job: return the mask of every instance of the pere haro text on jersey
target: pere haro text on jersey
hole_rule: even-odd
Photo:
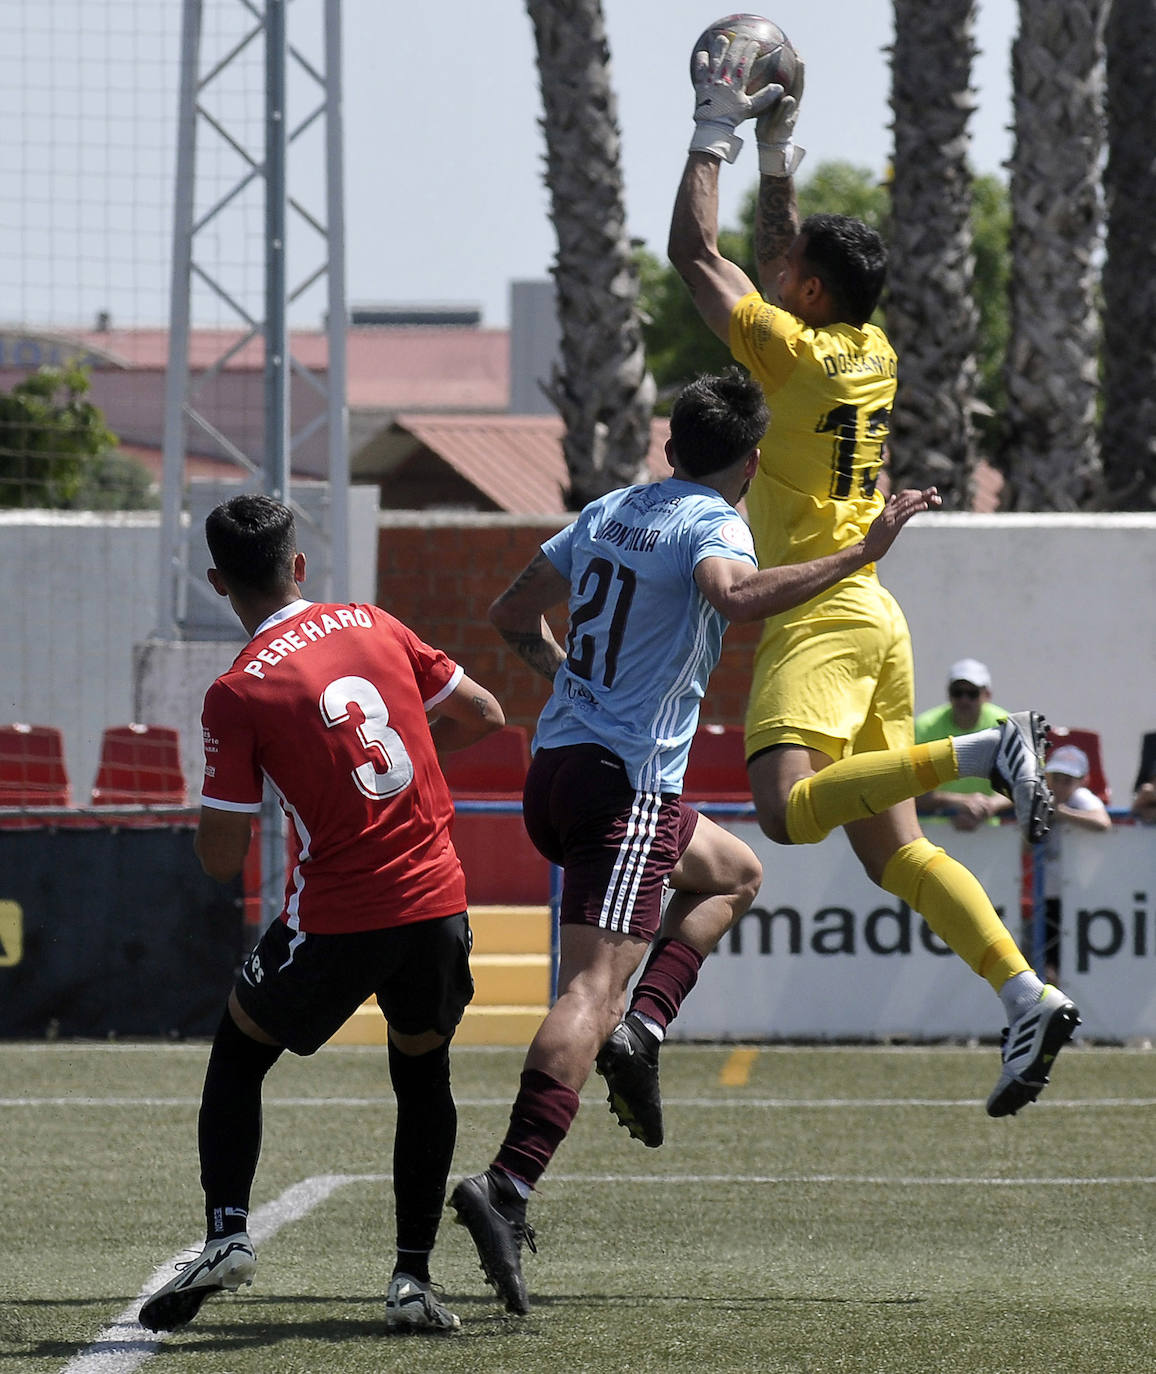
[[[319,615],[299,621],[296,627],[288,628],[257,651],[253,659],[245,664],[244,671],[260,679],[266,677],[265,668],[274,666],[288,656],[301,650],[335,632],[352,627],[373,628],[373,621],[368,611],[359,606],[334,608],[334,616],[323,610]]]

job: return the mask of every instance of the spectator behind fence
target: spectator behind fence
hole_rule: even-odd
[[[1137,818],[1146,823],[1156,823],[1156,731],[1145,734],[1142,744],[1141,758],[1134,786],[1134,795],[1132,805],[1132,812]]]
[[[1044,956],[1047,979],[1055,982],[1060,972],[1060,933],[1062,924],[1061,891],[1063,834],[1074,827],[1089,831],[1108,831],[1111,826],[1111,819],[1103,802],[1087,785],[1090,769],[1088,755],[1075,745],[1064,745],[1055,749],[1047,759],[1046,772],[1055,800],[1055,814],[1052,828],[1043,843],[1045,918],[1045,939]]]
[[[915,719],[916,744],[949,738],[993,727],[1009,713],[991,701],[991,673],[986,665],[974,658],[964,658],[950,665],[947,681],[948,701],[920,714]],[[917,811],[923,814],[946,814],[956,830],[971,831],[1012,807],[1011,799],[995,792],[987,778],[961,778],[940,784],[937,789],[916,799]]]

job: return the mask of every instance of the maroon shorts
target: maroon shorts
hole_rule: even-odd
[[[639,793],[630,784],[622,759],[600,745],[586,744],[536,751],[524,789],[524,820],[529,837],[544,856],[564,869],[560,922],[592,925],[652,940],[661,922],[664,883],[691,840],[699,815],[676,794]]]

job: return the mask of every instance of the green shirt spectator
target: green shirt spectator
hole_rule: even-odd
[[[991,728],[1009,713],[991,701],[991,675],[986,665],[976,659],[964,658],[949,667],[947,688],[948,702],[917,715],[915,722],[915,741],[921,743]],[[918,812],[946,815],[957,830],[973,830],[985,822],[992,822],[1011,805],[1008,799],[996,793],[985,779],[967,778],[948,783],[916,800]]]

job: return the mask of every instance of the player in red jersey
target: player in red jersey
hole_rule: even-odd
[[[195,849],[207,873],[224,882],[241,872],[267,777],[291,821],[294,843],[284,909],[245,961],[214,1039],[202,1094],[198,1138],[207,1221],[207,1246],[142,1306],[141,1323],[155,1331],[186,1325],[212,1293],[251,1282],[257,1261],[247,1228],[250,1191],[260,1149],[262,1079],[285,1048],[304,1056],[320,1048],[372,993],[388,1022],[388,1062],[397,1105],[393,1166],[398,1255],[385,1303],[388,1325],[450,1331],[461,1325],[431,1287],[429,1266],[456,1137],[456,1111],[450,1087],[449,1042],[473,993],[464,877],[449,836],[454,808],[437,757],[474,742],[505,723],[498,701],[445,656],[376,606],[315,604],[300,596],[305,569],[290,509],[269,497],[243,494],[216,508],[205,521],[213,587],[229,600],[251,639],[206,694],[203,715],[206,767]]]

